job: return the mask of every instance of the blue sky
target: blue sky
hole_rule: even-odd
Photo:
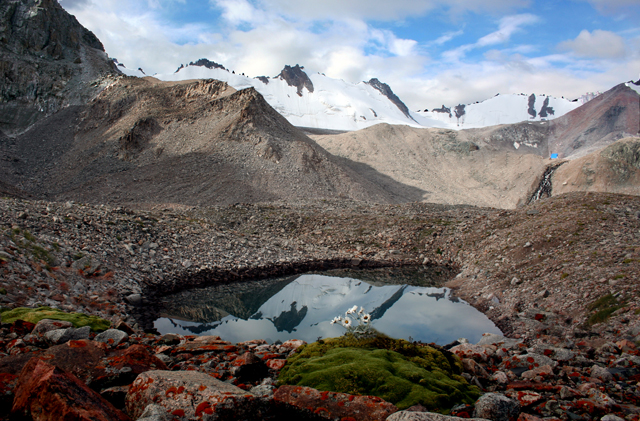
[[[388,84],[412,110],[484,100],[498,93],[538,93],[575,98],[589,91],[603,91],[640,75],[640,0],[567,0],[563,1],[505,0],[323,0],[59,0],[60,4],[100,38],[109,54],[130,68],[142,67],[147,74],[173,72],[183,63],[207,57],[241,74],[276,76],[285,64],[301,64],[308,70],[355,83],[375,77]]]

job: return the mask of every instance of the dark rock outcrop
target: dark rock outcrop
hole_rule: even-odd
[[[202,58],[194,62],[190,62],[188,66],[194,66],[205,67],[209,69],[218,69],[227,70],[224,66],[215,62],[209,60],[205,58]]]
[[[396,105],[405,116],[413,121],[415,121],[411,115],[409,110],[406,105],[402,102],[398,96],[394,94],[389,85],[381,82],[377,78],[373,78],[366,82],[365,83],[373,87],[380,92],[386,97],[395,105]]]
[[[302,92],[303,88],[307,88],[310,93],[314,93],[314,87],[312,82],[308,76],[303,70],[304,68],[297,64],[293,67],[286,65],[279,75],[275,77],[286,81],[289,86],[293,86],[297,88],[297,94],[302,97]]]
[[[92,32],[83,27],[54,0],[29,0],[25,1],[7,0],[0,4],[0,128],[9,135],[24,130],[36,121],[59,110],[66,105],[85,103],[102,88],[101,77],[118,74],[114,64],[106,55],[102,44]]]

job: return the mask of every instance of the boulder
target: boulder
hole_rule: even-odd
[[[44,335],[46,333],[54,330],[71,328],[73,325],[71,322],[67,321],[47,319],[42,319],[36,324],[32,334]]]
[[[139,374],[153,370],[168,370],[166,364],[153,355],[145,346],[137,344],[129,347],[123,350],[119,350],[108,356],[101,359],[99,363],[96,367],[95,374],[91,386],[95,388],[101,388],[131,384]]]
[[[387,421],[464,421],[462,420],[471,421],[488,421],[481,418],[463,418],[451,416],[448,416],[436,413],[426,412],[414,412],[404,410],[406,411],[399,411],[391,415],[387,419]]]
[[[232,363],[231,373],[237,378],[239,382],[254,382],[267,376],[269,368],[267,366],[263,361],[254,354],[250,352],[245,352],[245,353],[237,357]]]
[[[481,418],[486,418],[495,421],[513,421],[517,420],[520,413],[520,405],[515,401],[503,395],[496,393],[486,393],[477,400],[475,406],[474,417]]]
[[[30,322],[19,319],[12,323],[9,329],[10,332],[18,334],[19,336],[23,336],[32,332],[35,327],[35,324]]]
[[[84,326],[80,328],[75,328],[71,327],[64,329],[58,329],[49,331],[44,334],[49,341],[54,344],[62,344],[68,341],[74,340],[78,340],[87,339],[90,337],[91,328],[88,326]]]
[[[273,397],[275,401],[294,406],[326,419],[344,419],[348,417],[361,421],[384,421],[390,415],[398,410],[396,406],[377,397],[369,396],[356,396],[343,393],[329,392],[322,392],[309,387],[285,385],[278,388]]]
[[[138,376],[131,386],[126,398],[126,404],[127,412],[135,419],[140,418],[149,404],[161,405],[168,414],[185,419],[194,419],[215,414],[216,419],[220,421],[229,420],[239,421],[260,419],[269,410],[262,401],[254,395],[228,383],[220,381],[204,373],[192,371],[163,371],[157,370],[143,373]]]
[[[481,345],[476,345],[465,343],[452,347],[449,351],[455,354],[462,359],[465,358],[469,358],[477,361],[486,362],[490,356],[489,353],[485,347]]]
[[[129,336],[126,332],[118,329],[109,329],[97,335],[95,338],[96,341],[105,343],[114,347],[127,340]]]
[[[141,416],[137,421],[171,421],[173,417],[160,405],[150,404],[145,409]]]
[[[65,371],[37,358],[33,358],[23,369],[20,375],[16,389],[12,411],[13,417],[23,417],[37,421],[75,420],[82,421],[122,421],[129,420],[128,416],[114,407],[97,393],[91,389],[76,377]]]
[[[42,359],[48,360],[48,363],[56,366],[72,374],[81,380],[86,381],[95,376],[95,369],[99,362],[106,354],[106,345],[85,339],[77,341],[69,341],[61,345],[54,346],[48,349],[42,354]]]

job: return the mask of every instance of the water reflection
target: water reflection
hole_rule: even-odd
[[[258,282],[252,287],[252,283],[228,285],[185,293],[166,300],[162,318],[155,322],[156,329],[162,333],[178,333],[188,335],[219,335],[226,341],[237,342],[253,339],[264,339],[270,342],[295,338],[311,342],[323,338],[341,336],[345,330],[340,325],[331,325],[330,321],[354,305],[365,308],[371,314],[373,326],[378,330],[393,337],[445,344],[463,336],[475,343],[484,332],[501,333],[493,323],[484,315],[463,301],[451,295],[450,289],[402,284],[390,285],[381,284],[374,279],[369,282],[349,277],[344,277],[309,274],[293,278]]]

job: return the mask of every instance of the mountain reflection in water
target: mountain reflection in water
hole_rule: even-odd
[[[445,344],[464,336],[472,342],[478,341],[484,332],[500,333],[499,329],[484,315],[463,301],[452,295],[450,289],[410,285],[396,285],[381,284],[372,279],[370,283],[358,279],[312,274],[290,278],[268,281],[260,281],[214,287],[176,294],[165,299],[162,317],[155,322],[156,329],[162,333],[177,333],[187,335],[218,335],[223,339],[234,343],[254,339],[264,339],[271,343],[277,340],[301,339],[311,343],[319,338],[338,337],[346,331],[339,325],[331,325],[330,321],[354,305],[362,307],[371,314],[373,326],[379,331],[393,337]]]

